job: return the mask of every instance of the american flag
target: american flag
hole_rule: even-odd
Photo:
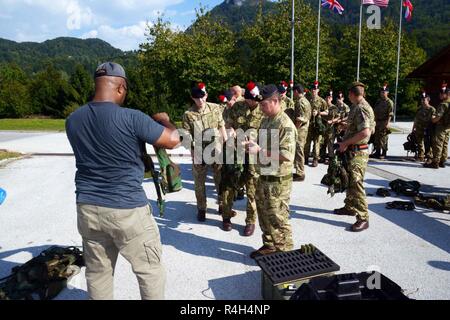
[[[342,15],[342,14],[344,11],[344,9],[342,5],[336,0],[322,0],[322,7],[329,7],[331,11],[332,10]]]
[[[363,0],[363,5],[375,5],[379,7],[387,7],[389,3],[389,0]]]

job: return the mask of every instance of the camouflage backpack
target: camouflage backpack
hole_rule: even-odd
[[[74,247],[65,248],[54,246],[44,251],[34,258],[22,265],[13,268],[10,276],[0,280],[0,300],[49,300],[55,298],[67,285],[68,280],[80,272],[80,268],[84,266],[83,254],[80,250]]]

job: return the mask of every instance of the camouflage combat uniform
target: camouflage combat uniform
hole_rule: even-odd
[[[240,129],[246,132],[253,129],[255,134],[251,137],[257,141],[257,134],[264,116],[258,104],[253,110],[252,110],[245,100],[237,103],[232,107],[226,122],[226,128],[233,128],[236,130]],[[247,225],[256,223],[257,215],[257,208],[255,199],[257,175],[256,169],[254,164],[247,164],[245,166],[246,170],[245,174],[246,178],[245,184],[247,196],[247,212],[246,223]],[[227,192],[224,198],[224,211],[223,215],[224,219],[231,218],[232,212],[232,198],[234,198],[234,191],[232,192]]]
[[[393,117],[393,112],[394,104],[391,99],[387,98],[388,99],[380,99],[376,104],[373,110],[375,115],[376,126],[374,140],[374,146],[377,151],[381,151],[382,150],[385,154],[388,150],[388,140],[389,136],[386,127],[389,119]]]
[[[439,122],[436,124],[435,131],[432,144],[433,152],[433,164],[444,164],[448,157],[448,143],[450,136],[450,98],[440,104],[436,110],[436,116],[441,118]]]
[[[263,236],[262,236],[264,245],[268,247],[274,247],[279,251],[289,251],[293,249],[292,229],[289,220],[289,206],[292,187],[292,173],[295,154],[295,146],[297,139],[297,130],[295,126],[286,114],[281,110],[275,117],[271,118],[265,117],[261,124],[261,130],[270,129],[279,130],[279,153],[289,160],[279,164],[278,168],[274,168],[258,164],[258,172],[260,176],[258,183],[256,195],[259,221]],[[270,151],[271,144],[269,141],[267,151]]]
[[[368,221],[369,218],[368,207],[364,186],[364,179],[369,159],[368,150],[358,151],[352,151],[351,146],[347,152],[348,158],[347,170],[349,175],[349,188],[348,186],[345,202],[345,208],[349,211],[355,213],[359,221]],[[363,130],[369,128],[373,131],[375,128],[375,118],[373,110],[367,101],[363,99],[358,105],[352,105],[348,118],[348,127],[344,137],[344,141],[351,138]],[[363,145],[368,144],[370,137],[358,142],[356,145]]]
[[[191,152],[194,154],[194,146],[202,141],[195,141],[195,131],[202,133],[200,138],[206,130],[210,129],[214,130],[217,137],[219,136],[219,129],[225,126],[222,114],[222,109],[218,104],[206,103],[206,106],[199,111],[196,105],[192,107],[183,115],[182,127],[190,133],[193,141]],[[209,166],[213,169],[215,186],[218,193],[221,177],[221,164],[216,164],[210,165],[193,163],[193,173],[195,185],[195,191],[198,210],[207,210],[207,202],[205,185],[208,168]],[[222,206],[222,200],[219,193],[219,206]]]
[[[305,176],[305,171],[304,167],[305,163],[305,146],[308,135],[308,130],[310,125],[311,113],[311,106],[308,100],[304,97],[295,99],[295,112],[296,124],[300,126],[297,128],[298,136],[296,148],[296,154],[294,167],[297,175],[301,176]]]
[[[313,111],[315,110],[319,112],[323,112],[328,110],[327,104],[325,100],[319,96],[315,98],[311,98],[310,102],[312,110],[311,113],[311,120],[310,122],[308,136],[305,148],[305,158],[308,159],[311,151],[311,145],[313,142],[313,158],[318,160],[320,155],[321,138],[321,133],[317,132],[315,125],[316,117],[321,117],[318,114],[315,118],[313,115]]]
[[[324,154],[320,155],[323,159],[325,156],[332,157],[334,152],[333,147],[336,137],[336,125],[334,124],[328,124],[328,121],[331,121],[340,118],[339,108],[335,105],[330,105],[328,111],[328,115],[324,117],[323,116],[325,123],[326,121],[326,131],[323,138],[324,138],[324,143],[323,141],[324,146],[323,151],[324,149]]]
[[[417,112],[414,123],[415,131],[415,135],[417,140],[418,148],[418,155],[419,159],[423,159],[426,156],[430,160],[432,157],[431,148],[425,156],[425,147],[424,141],[425,139],[425,132],[431,124],[432,117],[436,114],[436,110],[433,106],[427,107],[421,106]]]
[[[281,101],[281,106],[282,110],[286,113],[293,122],[295,122],[295,104],[294,100],[293,100],[285,95],[283,95]]]

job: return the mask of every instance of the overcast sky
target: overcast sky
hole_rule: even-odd
[[[159,12],[164,12],[165,17],[172,22],[173,26],[184,29],[190,25],[195,18],[195,9],[199,7],[200,3],[210,9],[222,2],[221,0],[102,0],[0,0],[0,37],[20,42],[27,41],[40,42],[62,36],[68,36],[82,38],[99,38],[108,42],[119,49],[128,50],[137,49],[139,45],[145,38],[145,30],[147,21],[151,22],[155,20]]]

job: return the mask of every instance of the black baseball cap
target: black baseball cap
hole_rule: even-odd
[[[119,77],[125,79],[128,84],[128,80],[124,69],[121,65],[113,62],[106,62],[99,65],[96,70],[94,76],[95,79],[101,77],[105,76],[114,77]]]

